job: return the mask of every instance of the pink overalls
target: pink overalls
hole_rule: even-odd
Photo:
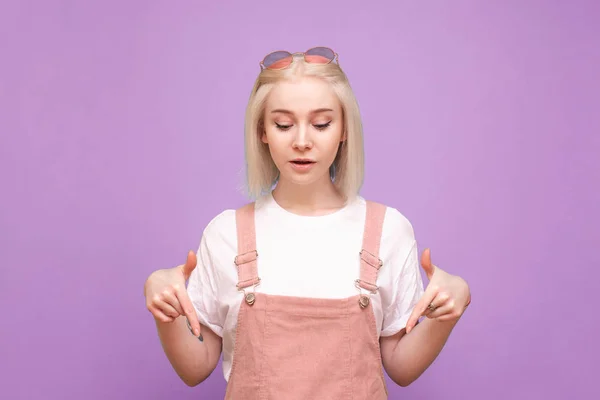
[[[257,266],[257,256],[254,223],[254,203],[250,203],[236,211],[238,246],[238,256],[234,259],[238,269],[238,288],[245,292],[244,300],[240,305],[232,368],[226,391],[226,399],[243,400],[265,399],[282,400],[352,400],[374,400],[387,399],[387,391],[383,371],[375,319],[370,299],[366,293],[342,299],[316,299],[263,294],[248,289],[260,283]],[[367,202],[367,211],[362,250],[356,252],[360,259],[360,276],[356,283],[356,287],[375,292],[378,271],[382,264],[378,256],[383,223],[386,207],[377,203]]]

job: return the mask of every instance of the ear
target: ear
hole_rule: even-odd
[[[257,128],[258,133],[260,136],[261,141],[266,144],[268,144],[268,141],[265,128],[264,125],[264,121],[259,121]]]

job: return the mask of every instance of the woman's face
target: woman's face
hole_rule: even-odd
[[[296,184],[330,183],[329,170],[336,156],[340,143],[344,138],[341,106],[334,92],[326,82],[316,78],[305,77],[293,82],[286,81],[278,83],[272,90],[267,99],[264,118],[264,131],[261,138],[264,143],[268,144],[271,156],[280,173],[280,180]]]

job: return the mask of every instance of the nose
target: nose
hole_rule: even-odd
[[[312,149],[313,145],[309,130],[304,124],[300,124],[294,136],[293,145],[294,149],[303,150]]]

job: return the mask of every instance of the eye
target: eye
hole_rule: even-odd
[[[286,131],[290,129],[292,125],[288,125],[275,123],[275,124],[277,128],[278,129],[282,131]]]
[[[329,122],[322,124],[317,124],[313,125],[319,130],[324,130],[328,128],[330,126],[331,122],[330,120]]]

